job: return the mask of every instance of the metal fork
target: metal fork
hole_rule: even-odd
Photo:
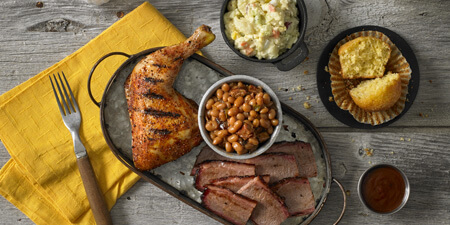
[[[99,187],[86,150],[79,137],[79,130],[81,122],[81,114],[76,99],[75,99],[69,84],[63,72],[61,72],[62,76],[58,73],[59,82],[54,73],[53,76],[54,80],[49,76],[57,103],[62,116],[63,121],[65,125],[69,130],[72,135],[77,162],[80,173],[90,206],[97,224],[113,224],[105,201],[102,192]],[[60,98],[59,98],[55,86],[58,90]],[[65,84],[64,83],[61,77],[63,77]]]

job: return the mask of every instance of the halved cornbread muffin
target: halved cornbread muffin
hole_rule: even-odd
[[[386,110],[393,106],[397,102],[401,95],[401,80],[399,74],[390,72],[381,78],[379,78],[363,81],[355,88],[351,89],[349,93],[354,102],[361,108],[370,111],[375,111]]]
[[[385,71],[385,67],[391,54],[391,49],[389,45],[382,40],[374,37],[358,37],[346,43],[339,48],[338,53],[341,66],[341,74],[344,79],[373,78],[377,78],[382,77]]]

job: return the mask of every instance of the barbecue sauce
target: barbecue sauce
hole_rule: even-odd
[[[405,193],[405,182],[400,172],[394,168],[388,167],[380,167],[368,172],[362,182],[362,196],[368,207],[377,212],[384,213],[392,212],[399,207],[402,203]]]

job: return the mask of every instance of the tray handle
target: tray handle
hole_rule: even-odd
[[[91,87],[91,79],[94,72],[97,67],[102,61],[111,56],[116,55],[121,55],[129,58],[132,56],[123,52],[112,52],[110,53],[109,53],[100,58],[94,65],[91,70],[89,74],[87,85],[89,95],[93,103],[100,107],[100,103],[96,101],[92,94]]]
[[[344,203],[343,202],[343,207],[341,213],[339,217],[333,224],[333,225],[337,225],[341,220],[343,217],[346,210],[347,202],[347,197],[343,186],[337,179],[333,178],[332,177],[332,181],[338,185],[342,192]]]

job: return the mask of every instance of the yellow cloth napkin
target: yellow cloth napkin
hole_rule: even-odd
[[[78,170],[71,135],[63,123],[52,90],[48,76],[61,71],[65,73],[77,99],[82,116],[82,124],[80,130],[80,136],[88,152],[93,167],[109,208],[113,206],[118,198],[128,190],[139,178],[116,159],[104,140],[100,125],[99,108],[90,101],[87,89],[87,80],[90,69],[101,56],[114,51],[123,51],[131,55],[152,47],[175,44],[185,40],[185,36],[180,32],[150,4],[145,2],[74,53],[20,85],[0,96],[0,138],[12,158],[3,167],[0,172],[0,193],[33,221],[37,224],[93,224],[94,221]],[[110,77],[113,73],[126,58],[121,56],[107,58],[97,69],[92,80],[93,95],[99,100]]]

